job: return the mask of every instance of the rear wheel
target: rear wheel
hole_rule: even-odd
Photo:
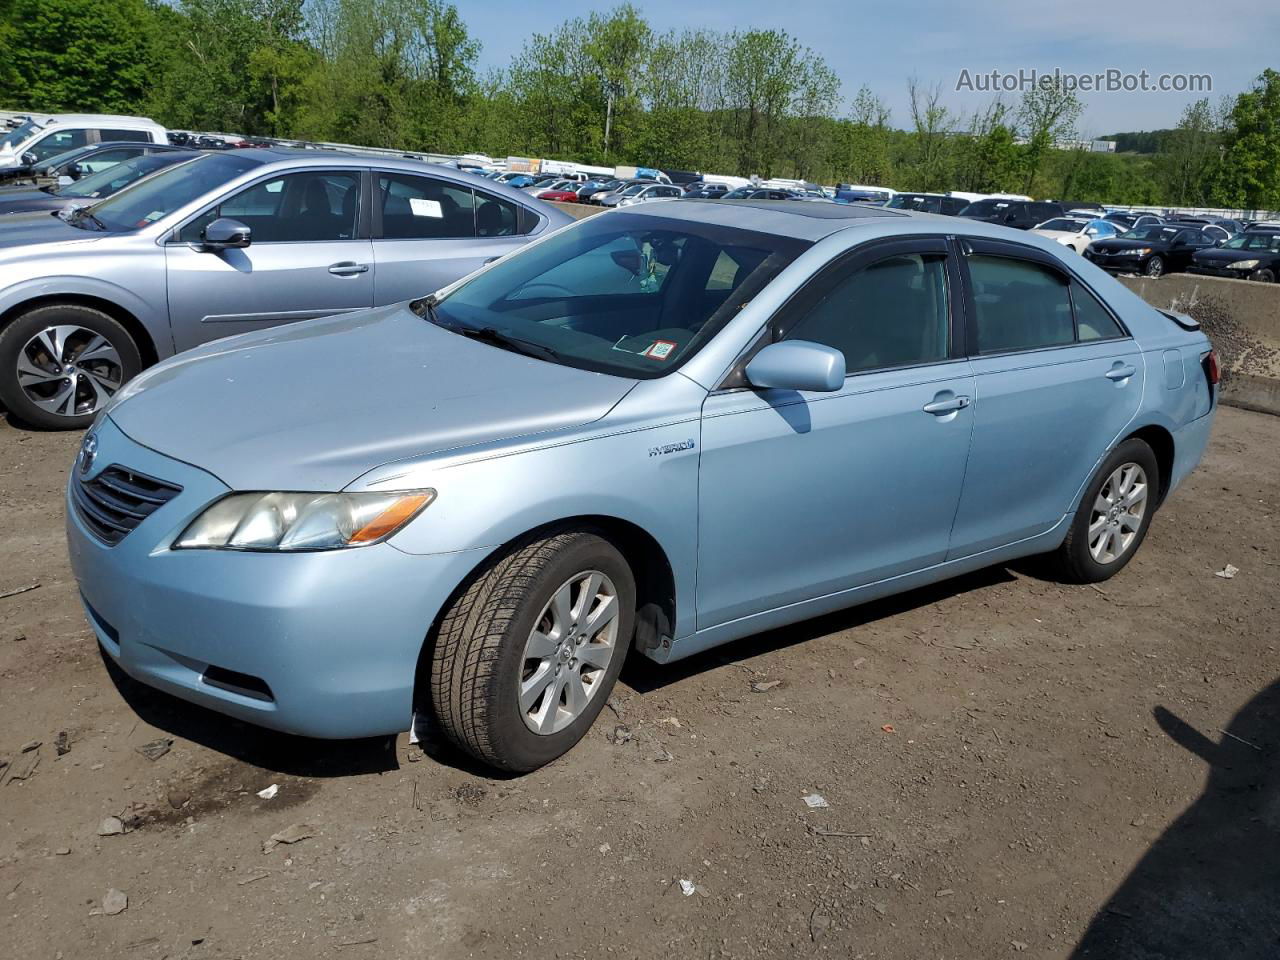
[[[569,531],[520,544],[479,575],[446,611],[438,631],[431,669],[431,692],[435,716],[450,739],[478,759],[503,769],[520,772],[533,770],[564,754],[586,733],[604,705],[624,662],[634,629],[635,579],[623,556],[605,539],[586,531]]]
[[[1147,262],[1144,273],[1149,277],[1159,277],[1163,275],[1164,271],[1164,260],[1158,255],[1153,255]]]
[[[116,320],[100,310],[77,304],[55,304],[31,309],[0,330],[0,399],[13,416],[33,426],[48,429],[80,429],[89,426],[99,410],[127,380],[141,371],[140,350],[126,329]]]
[[[1150,524],[1158,496],[1159,472],[1155,455],[1144,441],[1132,437],[1120,444],[1105,460],[1085,490],[1066,538],[1056,553],[1056,560],[1063,579],[1081,583],[1101,582],[1118,573],[1130,560],[1142,543]]]

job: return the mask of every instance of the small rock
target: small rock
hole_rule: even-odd
[[[751,688],[753,692],[766,692],[783,684],[781,680],[772,680],[770,681],[756,681],[751,684]]]
[[[679,884],[681,891],[684,896],[692,896],[696,891],[696,886],[691,880],[683,879],[679,879]]]
[[[886,904],[877,902],[871,905],[874,911],[881,915],[885,915],[887,912],[887,908]]]
[[[1232,579],[1239,573],[1239,568],[1229,563],[1228,562],[1222,570],[1215,572],[1215,576],[1224,579]]]
[[[1029,945],[1026,943],[1021,941],[1013,940],[1011,944],[1015,951],[1021,952],[1027,950]]]
[[[121,818],[114,816],[108,816],[102,820],[97,831],[99,836],[110,836],[125,834],[125,828]]]
[[[174,742],[173,738],[160,738],[144,744],[134,749],[149,760],[154,762],[167,754],[170,750]]]
[[[829,808],[829,803],[821,795],[815,792],[808,795],[803,796],[802,799],[806,806],[813,809]]]
[[[615,745],[621,745],[630,742],[633,738],[633,734],[631,728],[625,725],[620,724],[616,725],[612,733],[608,738],[611,743]]]
[[[606,842],[600,845],[598,849],[601,854],[606,854],[610,852],[611,848],[610,844]]]
[[[111,887],[103,897],[101,910],[104,915],[109,916],[117,915],[125,911],[128,906],[128,898],[126,893]]]
[[[40,754],[37,750],[26,754],[25,759],[20,759],[10,767],[8,783],[27,780],[34,772],[40,761]]]
[[[31,740],[23,745],[20,749],[20,753],[28,753],[39,748],[42,744],[42,741],[38,740]]]
[[[71,746],[69,735],[67,731],[60,731],[55,740],[55,750],[57,756],[63,756],[70,752]]]
[[[271,785],[257,792],[257,796],[264,800],[271,800],[276,796],[279,790],[279,784],[271,784]]]
[[[954,895],[955,891],[951,888],[945,888],[937,891],[935,894],[935,898],[942,898]]]
[[[13,642],[21,642],[26,640],[25,634],[18,634],[13,637]]]
[[[293,844],[315,836],[315,827],[305,823],[295,823],[272,835],[268,840],[263,843],[263,852],[268,853],[280,844]]]
[[[55,849],[55,855],[60,856],[65,856],[71,853],[71,847],[62,846]]]
[[[866,662],[866,657],[857,657],[852,663],[852,667],[856,669]]]
[[[832,920],[831,916],[825,911],[821,905],[817,905],[811,913],[809,922],[811,939],[816,942],[822,938],[827,932],[831,926]]]
[[[407,757],[407,761],[412,763],[421,761],[424,757],[423,751],[417,750],[418,749],[408,750]]]
[[[167,798],[170,805],[173,809],[180,809],[189,801],[190,797],[189,793],[183,790],[176,789],[168,791]]]
[[[828,674],[828,678],[834,680],[836,677],[836,673],[833,668],[829,668],[827,672]]]
[[[674,760],[674,755],[664,747],[661,747],[658,756],[654,757],[654,762],[662,763],[663,762],[670,762]]]

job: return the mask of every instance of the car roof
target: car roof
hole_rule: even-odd
[[[157,122],[148,118],[128,115],[65,113],[67,114],[34,115],[38,118],[47,117],[46,125],[54,123],[62,125],[72,124],[109,122],[118,125],[130,125],[154,127],[161,127]]]
[[[748,200],[728,201],[712,199],[692,198],[659,205],[659,209],[648,210],[642,205],[627,210],[631,214],[711,223],[764,233],[813,241],[823,238],[860,221],[906,217],[913,214],[884,208],[834,204],[798,203],[787,200]],[[920,215],[941,223],[954,221],[948,218]]]

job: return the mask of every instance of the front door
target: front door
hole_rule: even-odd
[[[171,324],[177,351],[215,339],[275,325],[373,306],[374,272],[371,240],[362,238],[359,224],[361,171],[333,169],[292,173],[261,181],[220,202],[183,226],[166,248],[167,280]],[[206,225],[219,217],[231,218],[251,227],[251,244],[248,248],[208,251],[199,246]]]
[[[793,300],[768,337],[812,341],[842,350],[848,374],[843,388],[831,394],[740,388],[712,393],[704,404],[700,476],[697,623],[699,629],[903,574],[941,562],[945,557],[969,451],[973,377],[952,317],[959,279],[943,239],[889,241],[862,248],[832,265]]]

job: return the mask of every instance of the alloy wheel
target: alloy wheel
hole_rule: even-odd
[[[1088,543],[1091,556],[1098,564],[1111,564],[1127,553],[1137,537],[1147,508],[1149,487],[1145,471],[1137,463],[1127,462],[1112,472],[1100,490],[1092,509],[1088,533]]]
[[[123,381],[123,364],[118,350],[105,336],[78,325],[56,325],[43,329],[30,338],[18,353],[16,374],[18,383],[26,396],[34,405],[51,414],[68,418],[94,414],[120,387]]]
[[[558,733],[576,720],[603,685],[607,670],[616,652],[620,609],[615,584],[605,573],[592,570],[576,574],[557,589],[540,614],[526,642],[518,693],[519,710],[525,723],[535,734],[546,735]]]

